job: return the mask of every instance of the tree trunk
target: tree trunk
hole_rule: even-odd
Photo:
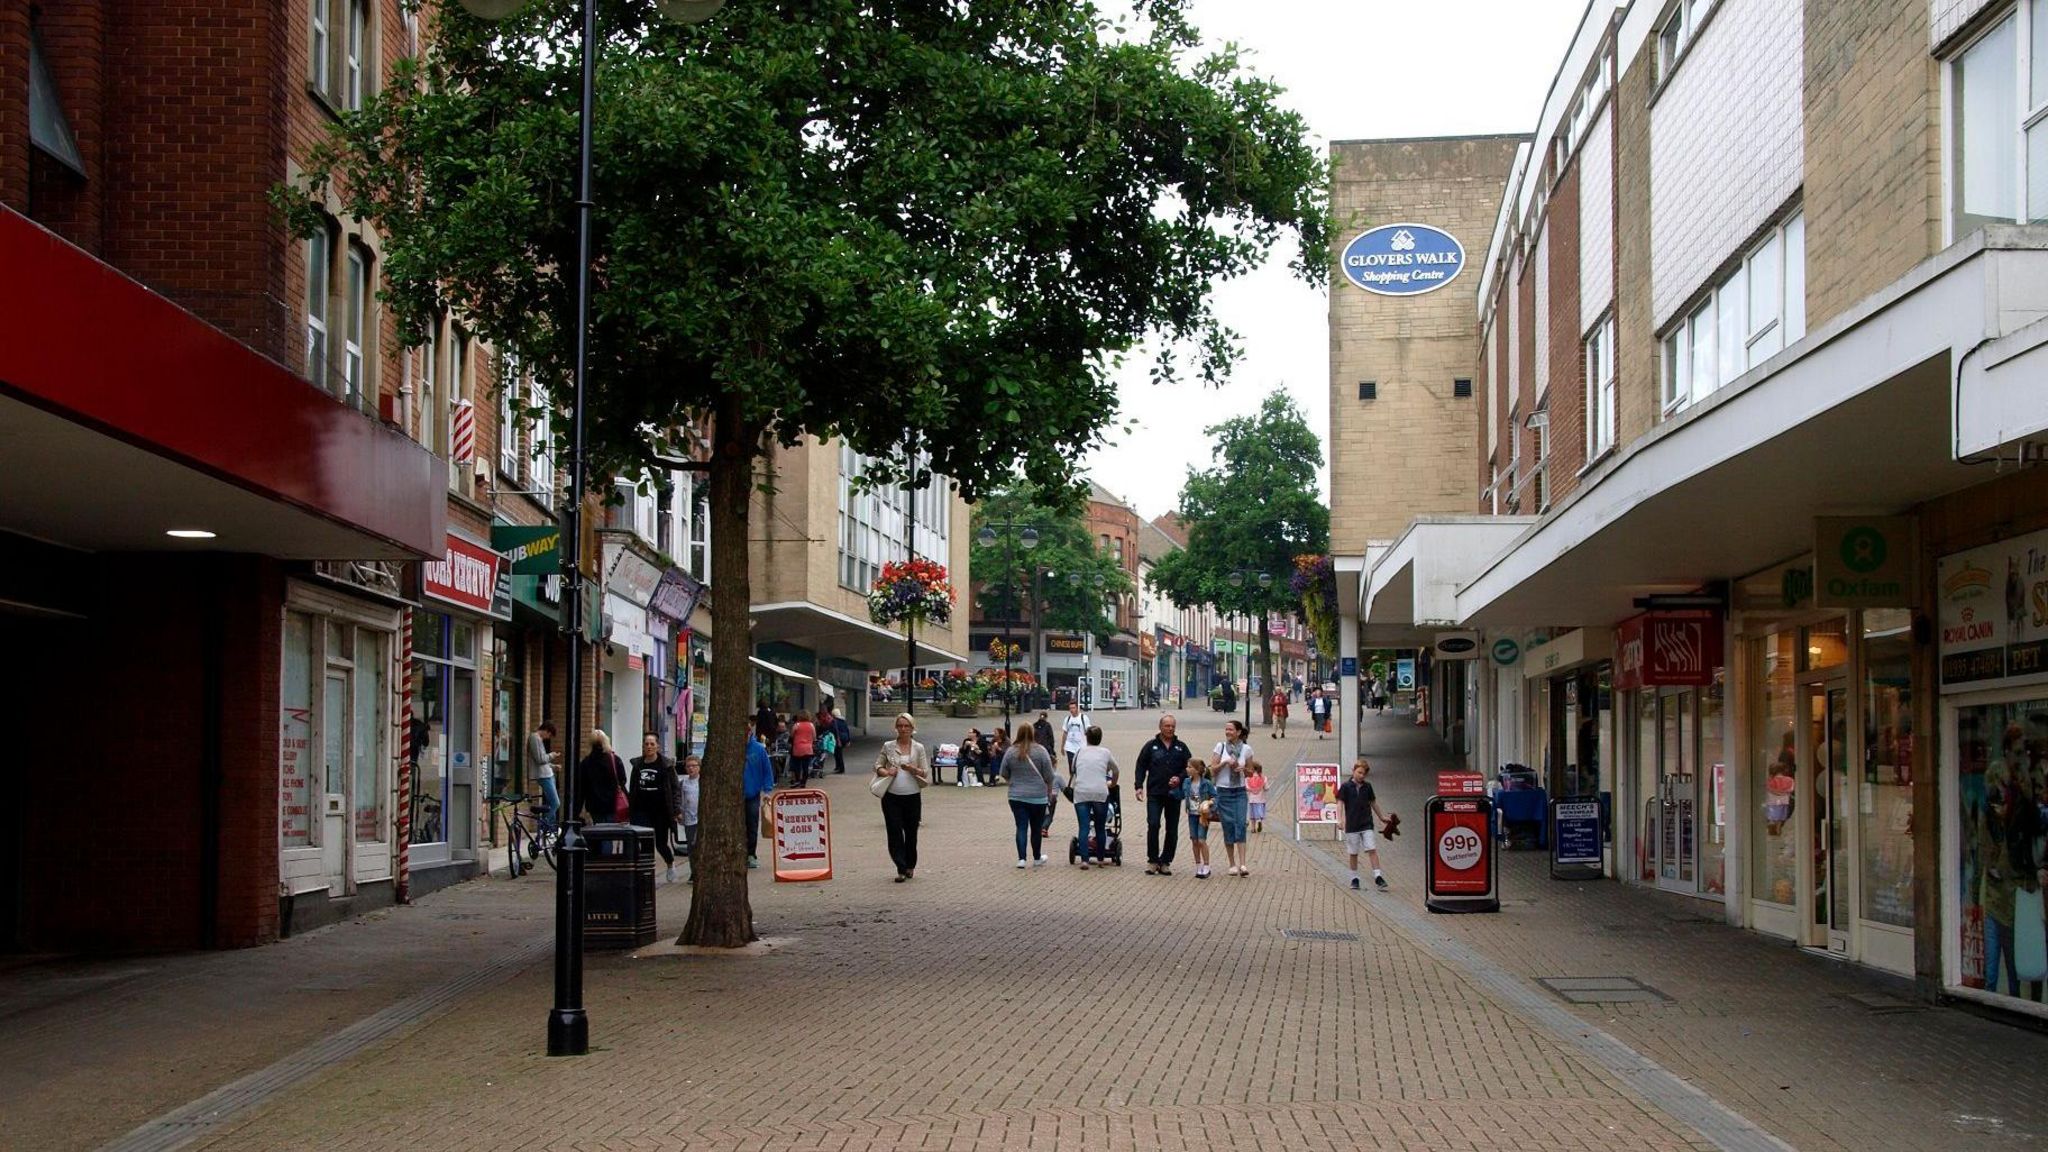
[[[708,738],[701,776],[700,845],[693,850],[694,883],[690,911],[678,943],[715,947],[740,947],[755,940],[746,863],[743,778],[751,696],[749,547],[748,522],[754,465],[761,446],[762,427],[740,418],[737,402],[724,398],[715,412],[709,478],[709,509],[712,550],[711,612],[713,624],[711,688]]]

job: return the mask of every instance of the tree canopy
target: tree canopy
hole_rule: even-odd
[[[1237,353],[1209,304],[1213,283],[1251,270],[1286,233],[1296,241],[1291,266],[1311,283],[1327,279],[1327,165],[1275,85],[1247,72],[1234,49],[1204,54],[1181,0],[1133,0],[1128,29],[1090,0],[732,0],[710,24],[664,25],[643,0],[595,0],[603,27],[595,115],[596,202],[587,412],[594,474],[629,469],[675,427],[708,429],[713,537],[745,540],[749,489],[766,444],[822,436],[890,461],[923,454],[970,501],[1017,477],[1057,491],[1117,417],[1117,359],[1150,336],[1193,357],[1162,356],[1153,375],[1165,380],[1221,380]],[[310,162],[301,192],[331,192],[380,231],[385,297],[411,340],[443,312],[530,365],[561,419],[573,365],[579,19],[575,0],[537,0],[509,21],[488,24],[441,0],[425,60],[403,64]],[[701,862],[685,939],[729,946],[752,938],[737,818],[748,687],[748,548],[713,549],[714,668]]]
[[[1134,591],[1131,579],[1115,558],[1100,550],[1075,501],[1045,495],[1027,485],[1017,485],[992,494],[974,507],[970,570],[979,587],[979,605],[986,619],[996,623],[1008,620],[1027,627],[1034,569],[1048,570],[1039,584],[1043,628],[1090,633],[1101,643],[1106,643],[1117,629],[1114,618],[1105,612],[1107,599]],[[1038,544],[1026,550],[1018,538],[1026,525],[1037,530]],[[983,544],[979,535],[985,525],[992,526],[997,535],[993,544]]]
[[[1149,574],[1153,587],[1178,606],[1214,605],[1219,611],[1256,617],[1267,684],[1273,683],[1268,617],[1275,612],[1297,613],[1301,595],[1290,587],[1297,556],[1328,551],[1329,510],[1318,492],[1316,478],[1323,448],[1296,404],[1282,391],[1268,394],[1254,415],[1232,418],[1205,430],[1215,446],[1213,467],[1191,470],[1181,492],[1179,511],[1187,530],[1188,546],[1164,557]],[[1270,585],[1261,587],[1257,575],[1271,575]],[[1231,583],[1232,573],[1244,574],[1240,584]]]

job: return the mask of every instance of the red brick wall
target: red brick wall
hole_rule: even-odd
[[[1577,474],[1584,464],[1585,410],[1583,380],[1583,348],[1580,329],[1580,276],[1579,167],[1575,161],[1553,189],[1547,210],[1549,270],[1547,304],[1550,315],[1538,321],[1548,325],[1548,405],[1551,458],[1548,475],[1549,495],[1553,505],[1576,487]]]

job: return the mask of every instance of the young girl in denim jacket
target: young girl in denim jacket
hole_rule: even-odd
[[[1197,758],[1190,761],[1188,775],[1178,790],[1187,817],[1190,848],[1196,865],[1195,876],[1199,879],[1209,878],[1209,851],[1206,839],[1207,825],[1202,818],[1205,803],[1212,807],[1217,794],[1208,765]]]

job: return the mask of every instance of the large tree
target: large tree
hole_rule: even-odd
[[[1151,571],[1151,585],[1179,607],[1212,605],[1220,611],[1256,618],[1265,686],[1275,685],[1269,618],[1273,613],[1296,613],[1302,601],[1290,585],[1297,556],[1328,551],[1329,511],[1318,492],[1316,476],[1323,448],[1299,409],[1283,391],[1267,395],[1256,414],[1229,419],[1206,430],[1214,445],[1213,466],[1190,471],[1181,493],[1178,511],[1186,525],[1189,545],[1162,559]],[[1261,692],[1261,713],[1270,722],[1270,699]],[[1261,587],[1257,575],[1271,575],[1270,585]]]
[[[754,938],[739,818],[747,701],[749,493],[768,445],[821,436],[883,459],[904,459],[907,438],[970,500],[1017,476],[1056,490],[1116,417],[1115,362],[1149,335],[1193,357],[1161,356],[1156,375],[1213,382],[1227,374],[1237,350],[1209,307],[1212,284],[1253,268],[1285,233],[1297,240],[1291,267],[1313,283],[1327,278],[1327,166],[1274,85],[1247,73],[1233,50],[1203,55],[1180,0],[1132,0],[1138,18],[1128,31],[1088,0],[735,0],[709,25],[665,26],[642,0],[596,0],[604,25],[596,104],[597,202],[588,412],[596,472],[629,470],[661,447],[659,430],[690,425],[708,429],[713,551],[714,666],[701,859],[683,941],[733,947]],[[410,334],[444,310],[523,359],[563,406],[573,354],[578,6],[571,0],[537,0],[512,21],[485,24],[442,0],[426,60],[400,67],[309,168],[307,191],[335,190],[382,234],[387,299]]]
[[[1030,605],[1035,571],[1042,569],[1049,573],[1037,582],[1042,627],[1092,634],[1100,644],[1108,641],[1117,628],[1114,617],[1105,610],[1110,599],[1133,591],[1132,581],[1115,557],[1101,551],[1081,512],[1082,505],[1077,492],[1047,493],[1022,483],[989,495],[973,509],[974,540],[970,552],[970,569],[985,620],[997,624],[1008,620],[1028,628],[1033,617]],[[1027,550],[1016,539],[1026,525],[1036,530],[1039,543]],[[979,536],[984,525],[993,525],[997,539],[985,546]]]

